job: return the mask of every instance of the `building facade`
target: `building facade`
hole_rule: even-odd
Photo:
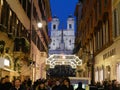
[[[47,33],[48,35],[47,22],[48,20],[51,15],[49,0],[43,0],[45,1],[39,0],[40,1],[32,0],[0,0],[0,59],[2,63],[1,62],[0,73],[0,77],[4,77],[6,75],[10,75],[11,81],[14,77],[18,76],[25,80],[26,77],[30,77],[33,81],[39,78],[44,78],[46,77],[45,70],[43,66],[45,66],[45,60],[47,56],[49,39]],[[40,21],[43,23],[43,27],[42,28],[38,28],[37,25],[38,21]],[[3,63],[6,62],[6,64]],[[43,72],[45,73],[40,73]]]
[[[115,45],[114,38],[114,33],[112,32],[116,32],[113,30],[112,11],[112,5],[113,1],[111,0],[83,0],[79,3],[82,3],[82,16],[78,15],[79,10],[78,12],[77,6],[75,13],[76,17],[80,17],[81,18],[79,23],[78,24],[77,34],[76,41],[76,47],[78,51],[75,53],[82,59],[84,63],[82,67],[78,69],[79,73],[80,73],[85,77],[89,77],[92,79],[92,83],[99,81],[101,82],[106,79],[109,80],[117,79],[116,78],[117,72],[115,69],[116,64],[114,64],[118,61],[116,60],[115,59],[117,52],[116,46],[113,45]],[[78,49],[79,47],[79,51]],[[113,57],[114,55],[114,59]],[[80,46],[77,46],[78,45]]]
[[[51,37],[51,42],[49,46],[49,55],[56,54],[72,54],[73,53],[75,38],[75,33],[74,18],[71,16],[69,16],[67,20],[67,29],[63,29],[59,30],[59,20],[56,16],[54,17],[53,18],[51,24],[51,34],[50,39]]]
[[[113,24],[112,22],[113,29],[112,27],[113,31],[113,35],[114,45],[113,43],[112,48],[115,48],[116,51],[114,56],[113,60],[115,60],[114,65],[113,69],[114,68],[113,72],[114,70],[115,72],[115,77],[114,78],[118,81],[120,82],[120,68],[119,63],[120,65],[120,61],[119,57],[120,59],[119,55],[119,51],[120,45],[119,47],[120,39],[119,41],[120,35],[120,26],[119,28],[120,22],[120,9],[119,11],[120,7],[120,0],[112,0],[112,16]],[[113,77],[112,75],[111,77]]]

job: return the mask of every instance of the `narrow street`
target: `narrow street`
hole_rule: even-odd
[[[120,90],[120,53],[119,55],[120,47],[120,0],[0,0],[0,90]]]

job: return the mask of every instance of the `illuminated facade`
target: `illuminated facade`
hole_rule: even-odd
[[[76,44],[77,42],[76,47],[78,51],[76,53],[83,61],[83,67],[84,69],[80,72],[83,77],[89,77],[92,79],[92,83],[94,83],[94,81],[99,81],[101,82],[106,79],[111,80],[115,79],[116,78],[115,71],[116,71],[115,68],[116,64],[115,64],[117,60],[113,59],[113,56],[117,58],[119,56],[116,56],[118,48],[115,46],[114,37],[113,33],[114,34],[116,35],[116,33],[113,28],[112,8],[112,2],[115,2],[111,0],[83,0],[83,1],[79,3],[82,3],[82,15],[78,15],[79,10],[78,9],[79,6],[76,6],[76,9],[75,14],[78,19],[78,16],[80,20],[77,25],[78,26],[77,29]],[[78,45],[80,46],[77,46]]]
[[[0,77],[4,77],[6,75],[10,75],[11,81],[14,77],[18,76],[22,78],[20,79],[25,79],[26,77],[30,77],[33,81],[39,78],[44,77],[45,79],[45,69],[42,68],[43,64],[44,64],[45,67],[45,60],[47,56],[48,47],[49,39],[47,34],[48,30],[46,27],[47,27],[47,21],[51,15],[49,0],[38,0],[40,1],[32,0],[0,0],[0,60],[8,60],[7,62],[7,66],[5,65],[2,67],[0,67]],[[40,30],[37,26],[37,22],[40,21],[43,23],[43,26]],[[32,53],[29,52],[33,51],[32,52]]]
[[[59,20],[56,16],[54,17],[53,18],[51,22],[51,34],[50,39],[51,37],[51,42],[49,46],[49,55],[56,54],[72,54],[73,53],[75,38],[75,31],[74,27],[75,29],[74,22],[74,18],[71,16],[68,17],[67,22],[67,29],[65,29],[59,30]]]

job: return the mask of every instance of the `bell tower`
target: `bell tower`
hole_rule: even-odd
[[[69,15],[67,21],[67,29],[70,30],[74,30],[74,19],[72,15]]]
[[[55,16],[54,16],[51,23],[52,25],[51,26],[51,30],[58,30],[59,24],[59,19]]]

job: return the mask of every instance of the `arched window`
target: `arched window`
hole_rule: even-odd
[[[104,7],[107,7],[108,1],[109,0],[104,0]]]
[[[56,25],[53,25],[53,29],[55,30],[56,29]]]
[[[69,45],[71,45],[71,40],[69,40]]]
[[[99,5],[99,13],[101,16],[102,9],[101,0],[98,1]]]
[[[72,25],[70,23],[69,25],[69,29],[72,29]]]

